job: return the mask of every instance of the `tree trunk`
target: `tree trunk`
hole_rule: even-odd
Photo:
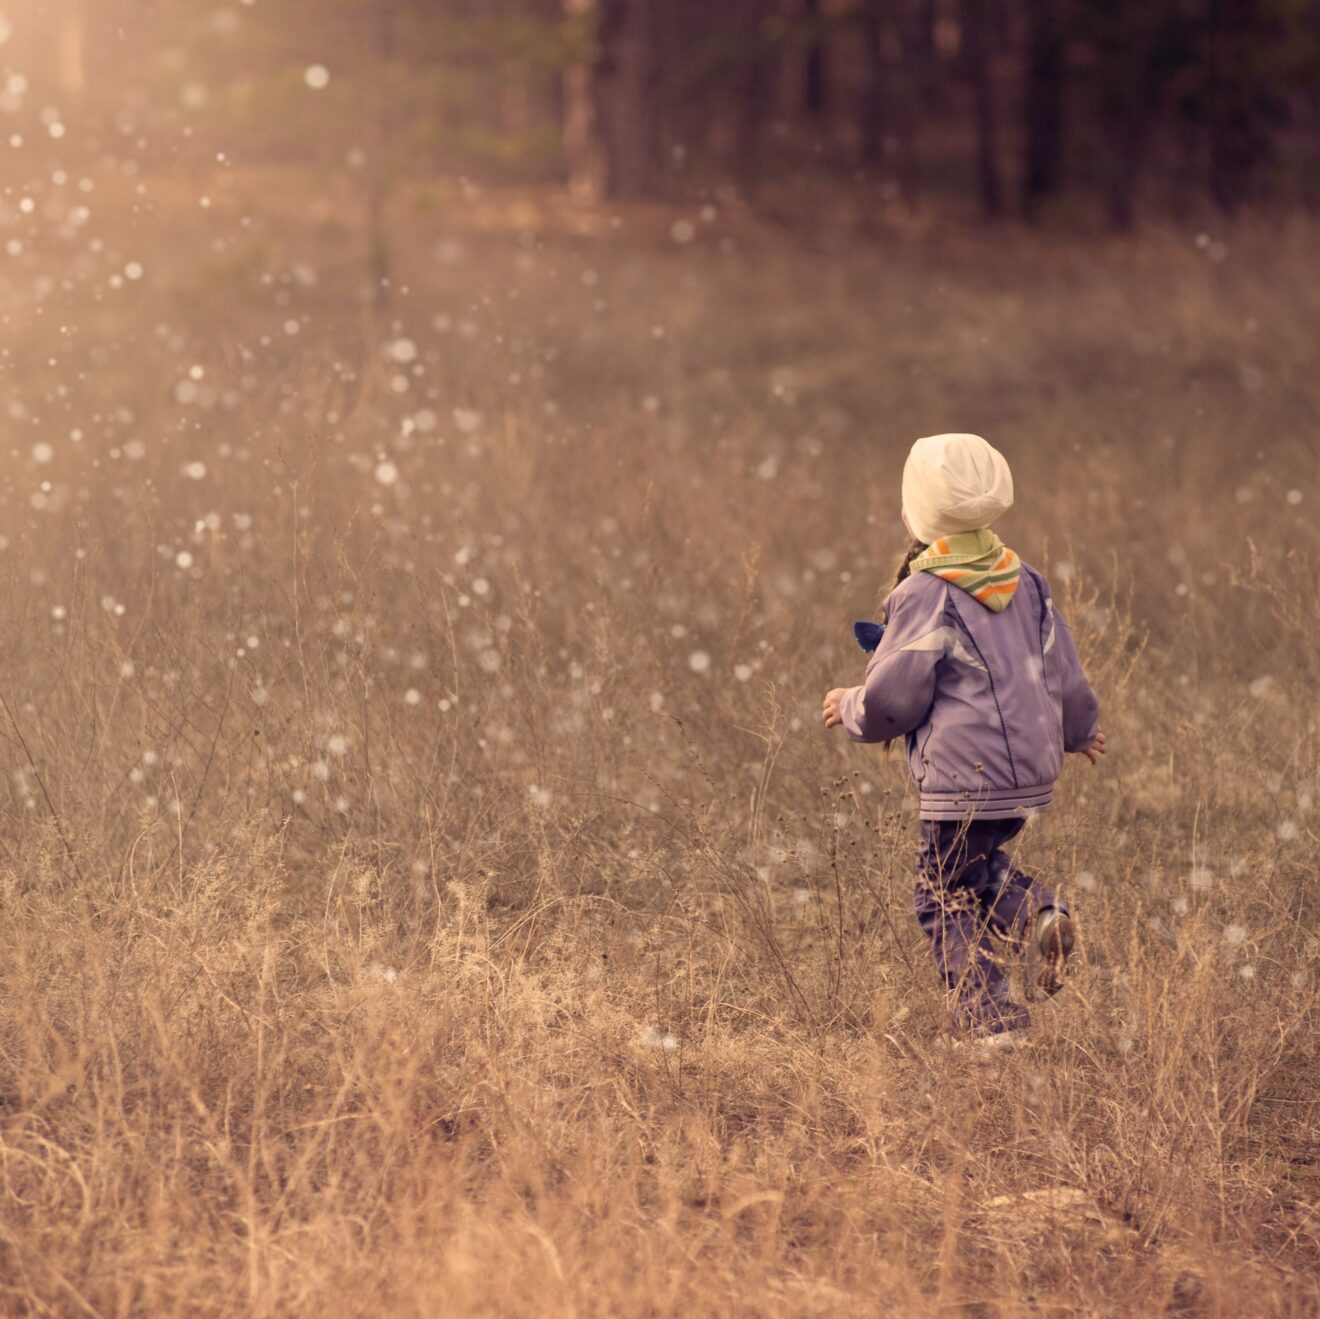
[[[807,27],[803,90],[803,107],[808,116],[818,119],[824,116],[828,107],[828,89],[826,48],[821,21],[820,0],[804,0],[804,14]]]
[[[1249,197],[1257,172],[1274,152],[1274,132],[1286,117],[1287,105],[1279,91],[1251,65],[1281,37],[1278,21],[1259,0],[1213,0],[1209,7],[1207,66],[1209,125],[1209,188],[1214,201],[1225,211],[1233,211]]]
[[[885,42],[884,22],[880,5],[873,0],[864,16],[864,35],[867,58],[867,75],[864,117],[861,136],[863,157],[867,166],[877,170],[883,169],[887,163],[887,142],[890,129],[887,100],[888,88],[888,71],[884,48]]]
[[[1023,108],[1025,163],[1022,187],[1022,211],[1028,219],[1036,218],[1042,203],[1059,193],[1063,179],[1063,129],[1066,38],[1059,0],[1027,0],[1028,31]]]
[[[915,57],[925,65],[929,65],[934,60],[936,53],[936,38],[935,33],[939,7],[938,0],[920,0],[915,14],[911,48]]]
[[[1170,11],[1151,5],[1135,11],[1127,21],[1110,28],[1099,66],[1104,91],[1103,114],[1109,145],[1109,223],[1115,231],[1131,230],[1137,217],[1135,201],[1145,153],[1166,72],[1159,58]]]
[[[1211,0],[1208,6],[1206,75],[1208,108],[1209,159],[1208,164],[1208,183],[1211,196],[1222,209],[1228,210],[1232,207],[1231,189],[1228,177],[1226,141],[1226,74],[1224,66],[1225,25],[1225,0]]]
[[[891,7],[887,0],[868,0],[864,16],[868,71],[862,140],[865,160],[874,169],[894,172],[901,193],[910,200],[916,191],[915,130],[921,94],[921,74],[917,71],[913,41],[920,43],[920,36],[911,23],[891,24]],[[892,47],[897,46],[898,58],[891,58]]]
[[[738,53],[740,64],[738,80],[740,97],[737,138],[737,171],[744,191],[749,196],[754,194],[760,179],[762,130],[768,116],[769,86],[766,45],[763,34],[764,21],[767,15],[766,0],[740,0],[740,13],[737,21]]]
[[[663,0],[598,0],[598,51],[594,69],[595,103],[605,154],[605,193],[614,197],[635,197],[655,194],[660,184],[660,119],[661,78],[659,5]]]
[[[1113,126],[1111,171],[1109,191],[1109,224],[1115,232],[1128,232],[1134,227],[1136,218],[1135,199],[1145,136],[1145,126],[1140,115],[1134,111]]]
[[[982,214],[989,219],[998,218],[1002,213],[1002,190],[1000,174],[997,113],[989,35],[990,0],[962,0],[964,55],[968,75],[972,85],[976,126],[976,144],[978,189]]]
[[[598,57],[596,24],[599,18],[597,0],[566,0],[565,7],[568,43],[574,55],[564,71],[562,133],[570,192],[585,202],[598,200],[605,194],[608,180],[607,153],[602,134],[597,97],[595,66]]]

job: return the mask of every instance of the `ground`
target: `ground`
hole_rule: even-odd
[[[1209,234],[1163,228],[1123,240],[877,223],[862,234],[771,225],[725,207],[581,209],[549,193],[419,185],[399,189],[376,249],[389,289],[365,289],[372,249],[352,181],[268,170],[190,181],[118,176],[107,167],[86,191],[71,177],[6,216],[3,531],[0,684],[7,790],[0,842],[0,1287],[11,1314],[1304,1314],[1320,1305],[1316,1046],[1320,478],[1315,225],[1259,219]],[[1035,1011],[1030,1046],[981,1065],[952,1043],[945,1004],[910,909],[916,819],[901,760],[819,727],[822,693],[861,677],[852,621],[874,616],[902,546],[897,481],[911,439],[948,428],[986,433],[1012,460],[1019,499],[1001,534],[1050,577],[1102,700],[1111,753],[1097,769],[1072,757],[1051,814],[1031,824],[1019,857],[1064,889],[1080,921],[1081,953],[1071,987]]]

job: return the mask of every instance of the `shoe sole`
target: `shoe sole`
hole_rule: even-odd
[[[954,1050],[978,1063],[986,1063],[995,1058],[1028,1046],[1031,1041],[1026,1028],[1019,1028],[990,1035],[954,1040]]]
[[[1067,965],[1075,947],[1075,931],[1073,923],[1069,917],[1061,916],[1052,922],[1040,939],[1038,945],[1043,965],[1037,978],[1037,982],[1042,992],[1051,997],[1057,994],[1066,984]]]

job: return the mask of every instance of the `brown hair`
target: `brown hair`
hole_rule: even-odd
[[[928,545],[915,538],[904,552],[898,564],[895,577],[891,591],[899,586],[910,574],[911,564],[917,557],[928,549]],[[882,621],[888,622],[887,615],[882,601],[880,609]]]

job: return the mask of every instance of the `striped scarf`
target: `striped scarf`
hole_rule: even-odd
[[[1014,551],[1005,547],[997,535],[988,529],[936,538],[911,564],[911,571],[927,571],[957,586],[994,612],[1004,611],[1017,589],[1020,575],[1020,558]]]

